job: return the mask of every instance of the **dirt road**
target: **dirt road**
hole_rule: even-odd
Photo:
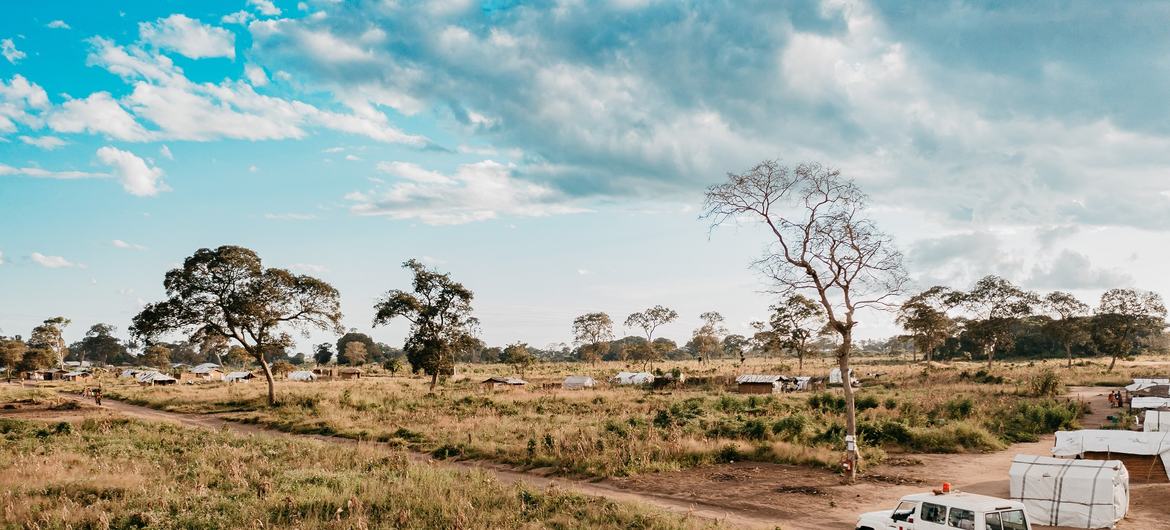
[[[984,454],[929,454],[890,458],[888,462],[872,470],[857,484],[846,487],[835,473],[801,466],[744,462],[717,465],[674,472],[590,481],[547,476],[483,461],[435,461],[422,453],[407,453],[414,460],[441,467],[459,470],[486,469],[504,483],[524,482],[537,488],[552,488],[624,502],[641,503],[671,512],[721,522],[733,528],[851,529],[858,513],[891,507],[901,495],[923,492],[947,480],[961,490],[1003,497],[1008,496],[1008,471],[1014,454],[1048,454],[1054,438],[1049,435],[1034,443],[1017,444],[1004,451]],[[166,412],[106,399],[102,410],[148,421],[159,421],[200,428],[223,429],[259,436],[312,438],[325,443],[356,444],[353,440],[325,436],[289,434],[254,425],[231,422],[215,416]],[[1117,527],[1124,530],[1156,527],[1170,516],[1170,506],[1155,500],[1170,495],[1170,484],[1133,486],[1130,515]],[[1099,427],[1109,412],[1104,389],[1072,388],[1068,396],[1089,401],[1093,412],[1082,420],[1087,428]],[[361,445],[378,446],[370,441]]]

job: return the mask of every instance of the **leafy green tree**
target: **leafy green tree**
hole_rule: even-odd
[[[163,344],[153,344],[148,346],[139,360],[140,364],[163,370],[168,370],[171,366],[171,349]]]
[[[808,351],[808,342],[813,337],[825,326],[824,313],[818,303],[800,294],[793,294],[778,304],[771,307],[772,313],[770,320],[771,331],[779,347],[795,354],[798,359],[798,369],[803,371],[803,361]]]
[[[0,364],[4,365],[6,378],[10,382],[13,376],[13,373],[23,360],[28,348],[25,342],[21,340],[13,338],[0,338]]]
[[[1066,355],[1069,369],[1073,363],[1073,347],[1087,343],[1092,337],[1085,318],[1092,309],[1069,292],[1055,291],[1046,295],[1043,299],[1043,306],[1054,318],[1044,326],[1044,333],[1062,347]]]
[[[288,329],[299,330],[306,335],[311,328],[341,332],[341,316],[338,291],[326,282],[306,275],[297,275],[280,268],[265,268],[255,251],[237,246],[222,246],[215,249],[200,249],[185,260],[182,266],[167,272],[164,282],[168,300],[147,305],[133,320],[132,334],[149,342],[161,335],[176,332],[190,332],[197,341],[209,335],[233,340],[261,367],[268,385],[267,403],[271,406],[276,404],[274,381],[266,355],[272,345],[286,346],[292,342]]]
[[[362,344],[364,349],[365,355],[359,364],[369,361],[376,361],[381,358],[381,350],[373,339],[366,334],[358,332],[356,329],[350,329],[347,333],[338,339],[336,345],[336,350],[339,354],[338,359],[338,364],[350,364],[345,355],[349,344],[355,342]]]
[[[1159,336],[1166,326],[1167,310],[1159,294],[1135,289],[1110,289],[1102,295],[1097,312],[1098,319],[1097,340],[1104,350],[1111,354],[1111,361],[1109,371],[1113,370],[1118,357],[1132,354],[1138,350],[1141,336]]]
[[[701,313],[700,317],[704,324],[693,331],[691,345],[700,359],[708,359],[722,352],[722,339],[727,333],[727,329],[723,326],[724,318],[720,313],[713,311]]]
[[[313,353],[314,362],[320,365],[328,364],[334,357],[333,345],[327,343],[316,344],[314,351],[314,355]]]
[[[948,316],[947,312],[950,307],[948,301],[957,300],[954,292],[944,286],[934,286],[911,297],[901,305],[897,313],[896,321],[907,333],[929,367],[936,351],[955,332],[956,322]]]
[[[368,355],[366,346],[363,342],[357,341],[351,341],[346,343],[344,353],[342,357],[346,360],[346,364],[353,366],[364,364],[366,362]]]
[[[574,319],[573,324],[574,341],[579,345],[579,352],[581,360],[594,364],[609,351],[609,343],[613,338],[613,324],[609,314],[602,312],[595,312],[582,315]]]
[[[76,353],[77,361],[89,361],[101,364],[110,364],[124,361],[127,355],[127,350],[124,344],[112,334],[117,330],[113,325],[98,323],[90,327],[83,339],[76,344],[76,348],[72,348]]]
[[[298,352],[295,356],[291,357],[289,361],[292,365],[297,366],[303,366],[307,360],[306,355],[302,352]]]
[[[747,337],[739,334],[728,334],[723,340],[721,345],[720,356],[726,355],[735,358],[744,355],[747,350],[752,346]]]
[[[841,176],[839,171],[813,163],[789,168],[769,159],[740,174],[728,173],[726,182],[707,188],[703,218],[710,220],[712,228],[727,222],[754,221],[760,223],[772,241],[766,256],[756,262],[773,283],[775,292],[783,297],[803,291],[821,304],[830,329],[841,338],[836,354],[841,373],[849,374],[856,311],[867,309],[892,309],[891,301],[902,293],[908,280],[899,254],[890,237],[880,231],[874,222],[865,217],[866,196],[851,180]],[[851,385],[843,385],[846,408],[846,435],[856,439],[856,410]],[[857,452],[850,452],[850,481],[856,478]]]
[[[535,361],[534,357],[526,343],[516,342],[505,347],[501,356],[501,362],[512,366],[513,370],[524,376],[526,369],[532,365]]]
[[[473,292],[451,278],[448,274],[427,269],[421,262],[412,259],[404,263],[404,268],[410,269],[413,274],[412,292],[397,290],[389,291],[375,306],[374,326],[387,324],[399,316],[410,322],[411,330],[403,349],[413,369],[431,375],[430,390],[434,391],[440,374],[446,375],[453,373],[455,356],[471,347],[478,321],[472,314],[471,302],[474,296]]]
[[[280,360],[272,363],[272,369],[273,373],[279,376],[285,376],[296,368],[294,366],[291,362],[284,360]]]
[[[1031,315],[1034,307],[1040,303],[1039,297],[1034,293],[1021,289],[1002,277],[989,275],[976,282],[972,290],[965,292],[954,292],[948,296],[948,303],[960,305],[968,310],[974,317],[966,322],[966,330],[971,339],[979,346],[980,352],[986,357],[990,369],[998,351],[1009,351],[1014,345],[1012,338],[1013,328],[1025,317]]]
[[[71,321],[62,317],[55,317],[47,320],[33,329],[28,342],[28,349],[37,352],[37,356],[43,359],[52,359],[50,365],[62,366],[68,350],[63,337],[63,330]]]
[[[655,346],[653,335],[657,328],[661,326],[677,320],[679,314],[674,310],[661,305],[657,305],[644,311],[630,314],[625,321],[625,327],[638,327],[642,329],[646,337],[646,342],[635,349],[631,358],[649,364],[661,359],[666,352]]]

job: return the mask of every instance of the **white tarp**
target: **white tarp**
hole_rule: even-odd
[[[1170,398],[1166,397],[1144,396],[1140,396],[1138,397],[1132,397],[1130,405],[1131,409],[1149,409],[1170,408]]]
[[[615,375],[611,380],[613,383],[621,385],[640,385],[653,383],[655,378],[650,372],[630,372],[622,371]]]
[[[1052,452],[1054,456],[1063,457],[1079,456],[1086,452],[1140,455],[1160,455],[1170,477],[1170,432],[1140,432],[1116,430],[1080,430],[1078,431],[1058,431]]]
[[[293,371],[288,374],[288,380],[292,381],[296,381],[307,382],[315,381],[317,377],[313,372],[309,371],[305,371]]]
[[[1149,387],[1161,385],[1170,385],[1170,379],[1160,378],[1148,379],[1150,378],[1135,378],[1131,384],[1126,386],[1125,389],[1130,392],[1138,391]]]
[[[843,379],[841,375],[841,371],[839,367],[835,367],[830,370],[828,384],[843,384]],[[854,373],[852,368],[850,368],[850,378],[851,384],[856,384],[858,380],[854,377]]]
[[[574,389],[591,388],[595,386],[595,381],[592,377],[572,375],[567,377],[566,377],[563,383],[563,388],[568,389]]]
[[[1028,516],[1037,524],[1078,528],[1111,528],[1126,515],[1129,503],[1129,476],[1124,464],[1117,460],[1077,460],[1028,455],[1015,455],[1010,471],[1010,499],[1024,503]]]
[[[1145,410],[1143,420],[1143,431],[1148,432],[1170,432],[1170,411]]]

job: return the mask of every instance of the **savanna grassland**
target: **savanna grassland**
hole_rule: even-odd
[[[0,395],[8,410],[38,408],[43,412],[34,419],[0,418],[0,528],[603,528],[696,528],[701,522],[593,497],[501,483],[486,472],[450,470],[412,461],[404,453],[372,446],[343,446],[316,441],[198,429],[98,415],[83,417],[76,404],[40,391],[5,388]]]
[[[528,468],[544,468],[565,475],[606,477],[675,470],[728,461],[752,461],[799,464],[834,469],[840,459],[845,405],[839,389],[771,395],[736,394],[730,383],[738,373],[792,373],[791,367],[779,362],[753,358],[745,368],[727,361],[700,368],[693,363],[661,366],[667,370],[677,365],[689,375],[687,384],[648,388],[610,386],[604,382],[624,365],[604,362],[594,367],[572,364],[541,364],[528,372],[528,388],[486,393],[478,384],[486,375],[508,373],[506,366],[474,365],[429,394],[423,378],[384,374],[355,381],[278,384],[279,405],[266,407],[263,383],[178,385],[166,387],[143,387],[109,378],[102,382],[107,396],[168,411],[211,414],[234,421],[258,424],[287,432],[328,435],[383,442],[445,458],[481,459]],[[1157,373],[1157,369],[1128,365],[1107,373],[1104,364],[1087,363],[1068,369],[1056,361],[997,364],[990,372],[981,363],[957,363],[924,368],[868,359],[855,369],[864,384],[857,395],[859,429],[867,462],[879,464],[888,453],[987,452],[1076,425],[1084,405],[1063,397],[1065,384],[1123,384],[1132,376]],[[569,372],[592,374],[600,388],[589,390],[540,389],[541,383],[559,382]],[[806,373],[828,373],[827,361],[812,362]]]

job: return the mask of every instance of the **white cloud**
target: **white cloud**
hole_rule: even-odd
[[[252,173],[255,173],[259,171],[259,167],[253,164],[248,167],[248,171]]]
[[[519,216],[542,216],[583,212],[588,210],[573,205],[566,197],[546,186],[518,179],[512,176],[512,167],[489,160],[460,166],[453,175],[447,176],[406,163],[387,163],[381,169],[402,179],[386,189],[350,193],[345,197],[354,203],[349,210],[356,215],[384,216],[394,219],[415,219],[430,225],[451,225],[492,219],[502,215]]]
[[[37,167],[15,167],[3,164],[0,164],[0,176],[9,175],[17,175],[41,178],[60,179],[64,180],[88,178],[94,178],[107,177],[110,175],[103,173],[97,173],[69,170],[47,170]]]
[[[242,10],[223,16],[221,19],[221,23],[227,24],[246,25],[251,21],[255,19],[254,15],[247,11]]]
[[[208,25],[181,14],[173,14],[166,18],[161,18],[153,23],[145,22],[139,24],[140,39],[160,49],[172,50],[189,58],[196,59],[219,57],[235,59],[235,34],[225,29]]]
[[[11,63],[15,64],[27,56],[26,53],[17,49],[13,40],[11,39],[0,40],[0,54]]]
[[[309,220],[313,220],[317,218],[317,216],[313,214],[291,213],[267,213],[264,215],[264,219],[275,220],[304,221]]]
[[[345,160],[352,161],[360,161],[363,160],[359,157],[355,155],[351,154],[348,154],[345,156]]]
[[[593,274],[587,269],[577,269],[577,274],[583,276]]]
[[[135,250],[148,250],[145,246],[137,244],[127,242],[119,239],[114,239],[112,243],[114,247],[122,249]]]
[[[248,0],[248,5],[252,6],[260,13],[267,16],[279,16],[283,12],[279,8],[275,6],[272,0]]]
[[[46,121],[51,130],[63,133],[83,133],[104,134],[114,139],[126,141],[148,141],[152,135],[144,128],[107,92],[96,92],[83,99],[70,99],[49,113]]]
[[[71,262],[60,256],[51,256],[42,254],[38,252],[34,252],[29,256],[34,262],[43,267],[55,269],[56,268],[72,268],[76,267],[81,268],[85,266]]]
[[[46,92],[40,86],[30,82],[18,73],[8,83],[0,79],[0,133],[15,132],[19,123],[28,126],[39,126],[41,120],[31,112],[41,112],[50,106]]]
[[[164,172],[160,169],[149,165],[146,161],[130,152],[108,146],[97,149],[97,155],[101,162],[111,167],[115,175],[120,178],[123,188],[132,195],[139,196],[153,196],[170,188],[160,181]]]
[[[23,135],[18,138],[26,144],[31,145],[47,150],[52,150],[63,146],[67,144],[67,142],[55,136],[45,136],[35,137]]]
[[[245,75],[251,84],[256,87],[264,86],[268,84],[269,80],[263,68],[252,64],[247,64],[244,69]]]
[[[72,29],[71,26],[62,20],[54,20],[46,25],[47,28],[54,29]]]
[[[174,160],[174,157],[171,151],[167,145],[162,145],[159,150],[160,156],[169,160]]]
[[[2,265],[5,263],[4,260],[4,255],[2,251],[0,251],[0,265]]]

